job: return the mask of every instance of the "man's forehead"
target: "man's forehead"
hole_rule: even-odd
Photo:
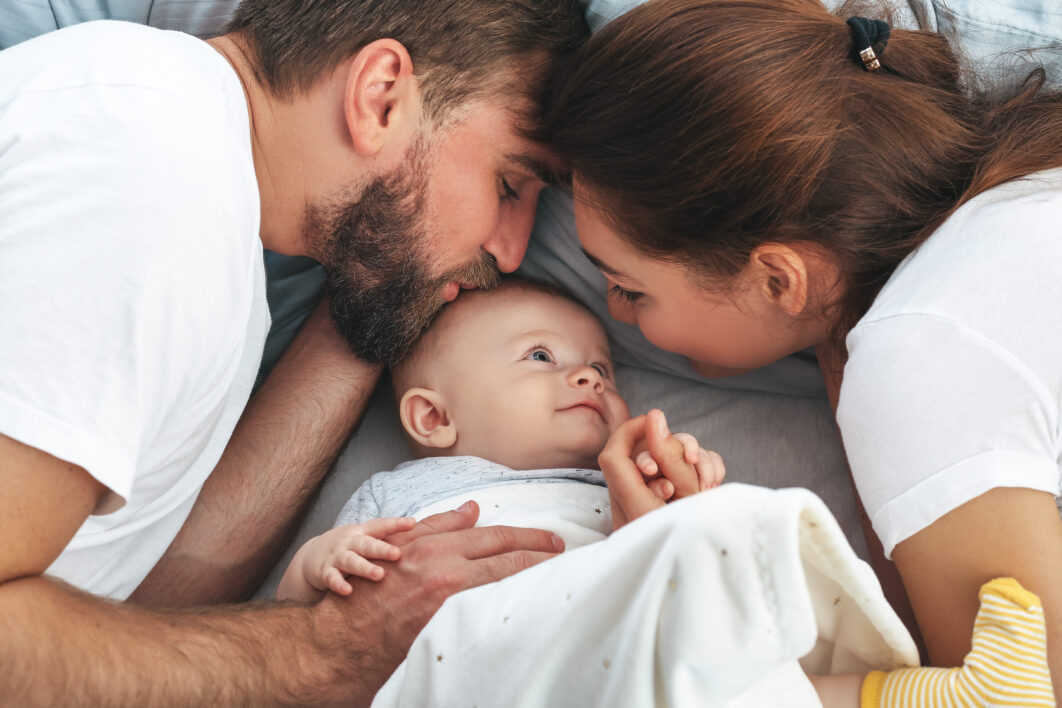
[[[510,152],[505,154],[505,159],[514,169],[528,174],[546,184],[553,184],[557,182],[557,176],[562,165],[562,161],[543,147],[535,145],[526,152]]]

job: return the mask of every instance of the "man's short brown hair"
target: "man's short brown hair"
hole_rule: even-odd
[[[242,33],[249,41],[259,79],[277,97],[288,98],[308,89],[327,72],[371,42],[388,37],[401,42],[410,54],[421,86],[426,115],[440,122],[452,109],[478,97],[512,93],[514,82],[519,93],[537,100],[543,81],[559,68],[589,34],[576,0],[244,0],[238,7],[226,31]]]

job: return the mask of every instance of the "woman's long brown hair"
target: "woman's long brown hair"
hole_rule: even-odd
[[[606,26],[586,44],[563,84],[549,98],[548,139],[570,157],[573,173],[589,188],[616,231],[642,251],[657,258],[689,264],[703,281],[724,289],[745,266],[753,250],[763,242],[810,241],[836,255],[843,275],[840,322],[845,331],[863,314],[900,261],[921,244],[959,205],[981,192],[1015,178],[1062,165],[1062,97],[1043,90],[1044,70],[1036,69],[1005,96],[977,91],[963,76],[959,60],[944,36],[929,32],[894,30],[880,57],[882,69],[870,74],[853,56],[853,38],[845,19],[829,13],[817,0],[652,0]]]

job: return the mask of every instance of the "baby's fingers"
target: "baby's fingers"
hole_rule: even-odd
[[[701,448],[695,437],[687,433],[674,433],[673,437],[677,440],[682,443],[684,458],[687,463],[696,465],[700,459]]]
[[[348,538],[345,545],[347,550],[352,551],[364,558],[393,561],[398,560],[401,554],[400,549],[394,545],[373,537],[359,534]]]
[[[725,465],[723,459],[717,452],[708,450],[700,449],[699,461],[696,465],[699,483],[702,491],[719,486],[722,482],[725,476]]]
[[[336,567],[330,567],[325,572],[323,578],[325,588],[339,595],[349,595],[353,589],[344,576]]]
[[[635,464],[644,476],[649,477],[653,477],[659,473],[659,468],[657,464],[653,459],[649,450],[644,450],[638,454],[635,460]]]
[[[411,517],[397,517],[395,518],[381,518],[371,520],[360,525],[360,531],[365,534],[379,538],[385,537],[391,534],[412,529],[417,522]]]
[[[379,580],[383,578],[384,574],[384,570],[380,567],[370,562],[363,557],[354,552],[350,551],[342,555],[338,560],[336,567],[341,571],[347,575],[352,575],[371,580]]]
[[[670,481],[663,477],[659,477],[648,481],[648,486],[659,499],[666,502],[670,500],[673,496],[675,491],[674,485]]]

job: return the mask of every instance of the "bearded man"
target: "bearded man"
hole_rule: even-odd
[[[330,597],[316,606],[253,606],[161,612],[150,608],[243,600],[259,582],[360,414],[382,365],[400,358],[443,303],[516,267],[526,247],[539,191],[550,168],[549,150],[533,141],[538,90],[587,32],[573,0],[245,0],[224,36],[208,41],[125,23],[92,22],[55,32],[0,52],[0,439],[0,693],[16,705],[367,703],[445,596],[542,561],[562,548],[552,534],[524,529],[474,528],[475,506],[428,520],[389,539],[403,555],[380,583],[365,583],[349,598]],[[269,324],[262,249],[314,257],[328,270],[328,296],[246,409]]]

